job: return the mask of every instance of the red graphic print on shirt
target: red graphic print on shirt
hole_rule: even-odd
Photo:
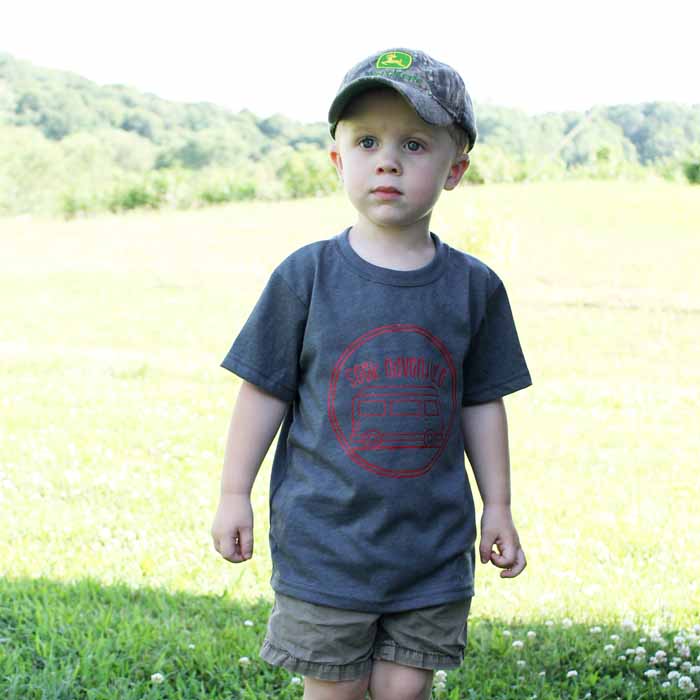
[[[390,324],[370,330],[351,343],[340,356],[333,369],[328,392],[328,416],[337,439],[347,456],[357,465],[380,476],[406,478],[421,476],[430,470],[447,445],[457,409],[456,370],[448,349],[440,339],[420,326],[408,324]]]

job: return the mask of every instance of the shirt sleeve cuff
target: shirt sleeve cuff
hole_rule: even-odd
[[[474,390],[463,396],[462,405],[467,406],[474,405],[491,401],[525,388],[531,386],[532,382],[530,374],[526,371],[502,383]]]
[[[237,357],[229,353],[220,365],[220,366],[232,372],[243,379],[269,392],[284,401],[290,402],[294,399],[296,392],[289,387],[276,381],[265,375],[255,368],[248,365]]]

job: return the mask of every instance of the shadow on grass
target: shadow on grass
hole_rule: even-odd
[[[271,606],[268,601],[240,602],[228,596],[209,596],[119,585],[105,585],[90,578],[67,584],[40,578],[0,581],[0,697],[10,700],[96,698],[230,698],[301,697],[300,687],[290,685],[291,673],[271,666],[257,657]],[[164,676],[163,683],[154,683],[150,677],[158,672]],[[240,664],[240,657],[249,657],[250,665]]]
[[[271,666],[258,657],[271,606],[264,598],[251,603],[226,596],[197,595],[146,588],[132,588],[124,584],[105,585],[89,578],[71,584],[39,579],[0,580],[0,697],[10,700],[139,699],[146,698],[215,699],[302,698],[303,685],[292,683],[292,673]],[[669,690],[662,690],[674,654],[674,632],[667,632],[640,650],[640,630],[529,621],[525,625],[470,618],[468,647],[463,667],[448,672],[445,690],[435,689],[434,698],[641,698],[669,697]],[[657,651],[666,649],[668,659],[652,664],[650,659]],[[689,632],[687,642],[696,656],[698,641]],[[659,675],[644,675],[652,665]]]

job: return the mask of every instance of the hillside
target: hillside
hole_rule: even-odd
[[[73,73],[47,69],[0,52],[0,147],[4,156],[0,164],[0,213],[11,213],[132,208],[124,199],[124,187],[140,186],[148,192],[127,200],[136,206],[208,204],[232,199],[297,197],[334,191],[338,185],[324,151],[330,140],[325,122],[305,124],[279,114],[263,119],[246,110],[236,113],[209,102],[177,103],[121,84],[101,85]],[[499,182],[576,177],[642,178],[649,168],[672,180],[682,176],[681,163],[694,156],[694,144],[700,143],[700,106],[663,102],[623,105],[597,106],[585,112],[554,112],[532,115],[516,109],[484,104],[475,101],[479,136],[468,178],[472,182]]]

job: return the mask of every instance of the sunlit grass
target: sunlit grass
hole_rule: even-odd
[[[163,592],[133,614],[164,621],[181,595],[192,599],[181,623],[203,636],[211,622],[195,614],[210,601],[224,617],[236,605],[255,623],[256,637],[226,638],[189,659],[128,669],[141,656],[137,631],[113,667],[96,651],[96,663],[104,665],[96,697],[144,697],[142,682],[160,697],[229,697],[234,690],[265,694],[286,676],[255,659],[270,600],[267,496],[272,449],[254,486],[255,557],[238,567],[222,560],[212,547],[209,529],[215,508],[225,435],[239,380],[218,366],[275,264],[302,244],[334,235],[352,221],[350,205],[341,197],[274,204],[251,203],[191,212],[134,215],[78,221],[0,220],[0,573],[6,579],[0,590],[0,681],[21,697],[72,697],[65,663],[38,664],[62,646],[77,647],[91,626],[85,622],[63,641],[59,630],[74,624],[66,611],[44,624],[39,612],[65,598],[85,615],[121,585]],[[624,620],[636,626],[625,645],[657,628],[668,640],[700,623],[700,517],[698,513],[700,280],[695,272],[700,255],[700,191],[689,186],[573,183],[465,188],[444,195],[432,227],[445,240],[482,258],[504,278],[535,385],[507,398],[513,480],[513,511],[530,565],[513,581],[500,580],[495,569],[479,567],[472,613],[471,664],[448,674],[445,693],[480,689],[499,658],[510,668],[488,697],[550,697],[584,697],[577,689],[592,674],[613,679],[618,668],[639,694],[664,683],[670,667],[658,678],[644,677],[649,661],[638,667],[603,651],[605,634],[619,634]],[[203,690],[173,690],[203,664],[218,668],[230,654],[252,660],[244,672],[261,680],[259,686],[212,684],[215,673],[200,678]],[[520,636],[535,630],[519,656],[500,647],[503,627]],[[69,586],[88,577],[103,588],[92,596]],[[30,692],[25,683],[41,668],[54,670]],[[164,629],[152,644],[171,643],[181,632]],[[564,675],[568,654],[578,666],[577,681]],[[639,697],[613,686],[599,697]],[[135,600],[121,591],[117,603],[126,613]],[[110,681],[125,674],[136,683],[128,690]],[[152,684],[151,673],[164,673],[164,682]],[[601,626],[600,638],[587,630]],[[86,650],[72,652],[84,662]]]

